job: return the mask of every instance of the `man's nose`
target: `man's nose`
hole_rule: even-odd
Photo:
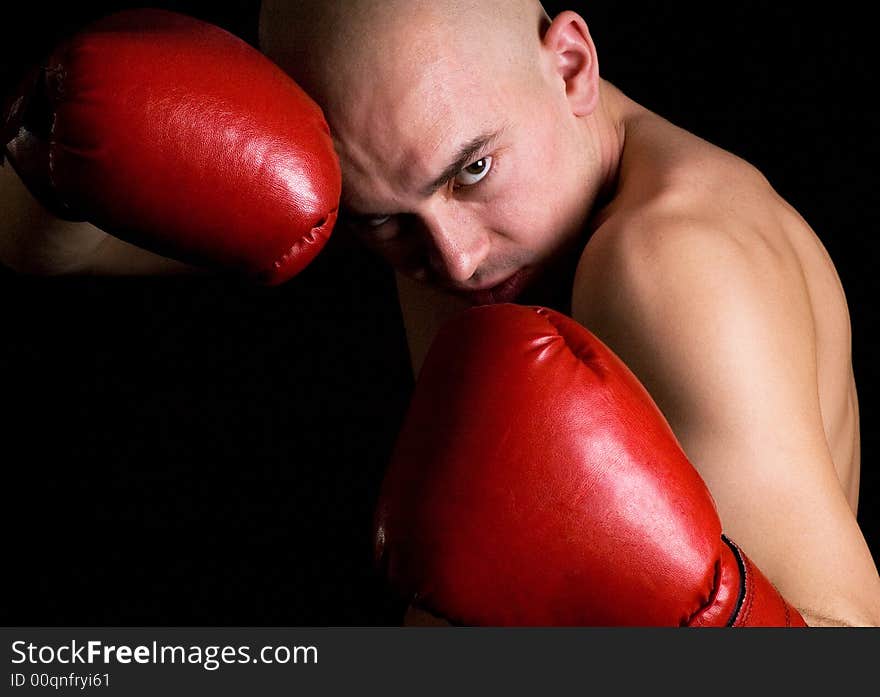
[[[419,216],[423,225],[428,246],[428,260],[431,267],[435,272],[452,281],[462,283],[472,278],[488,254],[490,245],[489,237],[483,229],[458,211],[446,209],[443,203],[426,211]]]

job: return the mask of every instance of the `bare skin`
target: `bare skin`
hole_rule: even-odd
[[[5,163],[0,169],[0,210],[5,211],[0,226],[0,263],[16,272],[29,275],[46,276],[71,274],[116,275],[158,275],[205,272],[181,262],[163,257],[139,248],[110,235],[88,222],[73,222],[56,218],[34,198],[9,164]]]
[[[880,625],[880,578],[856,521],[859,484],[859,427],[846,300],[836,272],[818,237],[754,167],[643,108],[599,76],[597,52],[584,19],[568,11],[550,21],[535,0],[287,2],[264,2],[260,45],[319,101],[326,113],[342,163],[346,225],[396,269],[401,306],[416,372],[439,323],[474,302],[516,301],[550,305],[568,312],[621,356],[651,392],[716,501],[724,528],[812,625]],[[44,273],[162,273],[189,269],[79,226],[82,254],[71,253],[69,243],[54,248],[59,223],[35,211],[13,176],[4,172],[0,193],[25,213],[0,234],[0,261],[20,270]],[[407,623],[437,623],[412,608]],[[461,147],[482,140],[477,151]]]

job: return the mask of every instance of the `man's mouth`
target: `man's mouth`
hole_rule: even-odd
[[[525,267],[520,269],[502,281],[492,286],[476,290],[459,290],[458,294],[465,298],[475,305],[484,305],[513,302],[518,297],[530,280],[532,273]]]

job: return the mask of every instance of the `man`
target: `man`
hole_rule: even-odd
[[[261,39],[263,49],[302,84],[325,108],[343,168],[343,205],[365,242],[397,268],[400,298],[416,371],[439,323],[467,304],[513,301],[555,305],[602,338],[638,376],[654,398],[714,496],[724,528],[812,625],[880,623],[880,580],[856,521],[859,460],[858,409],[850,358],[850,333],[846,302],[834,268],[814,233],[753,167],[645,110],[599,76],[597,52],[584,19],[569,11],[549,20],[537,2],[413,2],[300,3],[264,2]]]
[[[439,325],[468,305],[514,301],[560,308],[605,341],[646,385],[714,497],[723,527],[811,625],[880,625],[880,578],[856,521],[859,474],[858,409],[850,359],[850,332],[845,298],[833,266],[814,233],[754,168],[644,109],[599,76],[597,53],[584,18],[569,11],[550,19],[534,0],[479,2],[281,2],[265,2],[261,18],[261,47],[323,106],[343,170],[343,216],[367,244],[394,265],[414,369],[418,369]],[[137,249],[86,225],[55,234],[55,224],[32,204],[18,182],[5,168],[3,186],[15,210],[30,210],[44,236],[22,235],[4,251],[4,262],[21,269],[104,273],[187,269]]]

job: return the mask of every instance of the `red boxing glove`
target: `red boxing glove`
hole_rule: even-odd
[[[85,28],[53,51],[42,68],[33,72],[5,108],[3,133],[7,156],[27,186],[56,216],[90,221],[106,232],[144,248],[181,261],[252,276],[269,285],[286,281],[306,266],[324,246],[336,221],[341,182],[339,164],[321,109],[279,67],[241,39],[216,26],[187,16],[162,10],[142,9],[118,12]]]
[[[443,326],[427,356],[382,488],[376,516],[376,555],[392,584],[412,603],[456,624],[556,626],[806,626],[802,618],[737,547],[724,538],[713,499],[647,391],[617,356],[576,321],[547,309],[512,305],[494,305],[470,309]]]

